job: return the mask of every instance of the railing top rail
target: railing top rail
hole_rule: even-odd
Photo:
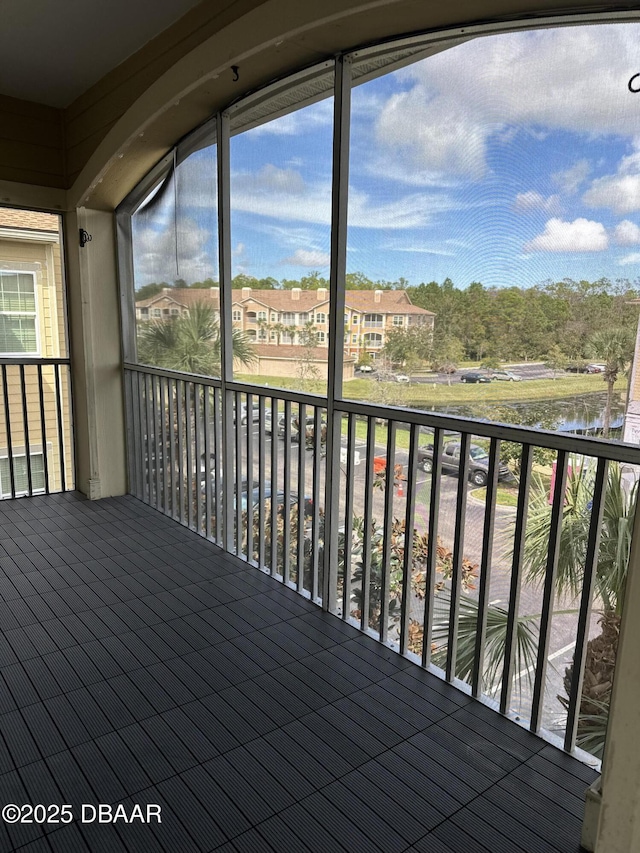
[[[14,366],[18,366],[22,365],[26,366],[33,365],[60,365],[70,364],[70,359],[67,357],[52,358],[12,357],[0,357],[0,365]]]
[[[243,382],[227,382],[225,387],[229,390],[268,398],[275,397],[282,400],[288,400],[294,403],[303,403],[307,405],[326,408],[327,400],[325,396],[307,394],[300,392],[260,385],[253,385]],[[137,364],[125,363],[123,369],[185,381],[193,382],[216,388],[221,388],[221,379],[183,372],[169,369]]]
[[[342,400],[336,403],[336,409],[342,412],[394,420],[409,424],[415,423],[421,426],[432,428],[438,427],[444,431],[468,433],[476,436],[520,443],[607,459],[623,463],[640,465],[640,446],[571,434],[565,434],[531,427],[517,426],[471,419],[453,415],[427,412],[420,410],[387,406],[377,406],[366,403]]]
[[[434,428],[438,426],[441,430],[520,443],[610,460],[625,464],[640,465],[640,446],[572,434],[567,434],[523,426],[515,426],[408,408],[375,405],[370,403],[344,400],[335,400],[335,411]],[[233,382],[227,384],[227,388],[244,393],[276,398],[326,408],[328,404],[326,397],[282,389]],[[125,369],[193,382],[212,387],[221,387],[220,379],[150,366],[125,363]]]

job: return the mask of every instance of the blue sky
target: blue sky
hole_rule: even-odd
[[[534,31],[478,38],[353,89],[347,271],[361,271],[374,280],[442,281],[447,275],[461,288],[476,280],[490,286],[531,285],[549,278],[637,278],[640,264],[640,96],[628,92],[628,79],[640,70],[640,25],[622,24]],[[297,279],[315,269],[328,276],[331,171],[332,98],[231,138],[233,273]],[[215,278],[215,239],[202,188],[212,184],[198,177],[211,167],[211,156],[194,155],[185,187],[199,187],[199,202],[186,208],[181,271],[187,280],[209,268]],[[164,225],[138,233],[138,283],[149,280],[145,257]]]

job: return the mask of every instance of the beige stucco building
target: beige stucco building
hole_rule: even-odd
[[[9,449],[7,437],[7,413],[12,426],[12,453],[16,495],[26,492],[28,487],[27,444],[28,440],[33,492],[45,491],[45,467],[51,492],[62,487],[60,435],[57,400],[56,365],[35,362],[67,357],[65,300],[58,215],[0,208],[0,359],[26,359],[23,375],[19,366],[8,363],[2,365],[0,404],[0,489],[3,497],[11,496]],[[68,370],[65,366],[58,380],[63,428],[63,450],[68,480],[72,464]]]

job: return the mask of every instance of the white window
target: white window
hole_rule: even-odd
[[[316,313],[315,320],[316,324],[325,324],[326,322],[326,314],[324,313]]]
[[[291,325],[295,325],[295,313],[289,312],[284,312],[282,315],[282,323]]]
[[[318,343],[323,343],[326,341],[326,337],[325,332],[321,331],[319,331],[315,334],[317,334],[317,339]]]
[[[276,333],[272,331],[270,334],[270,340],[275,341],[277,336],[276,337]]]
[[[154,308],[151,312],[154,317],[161,317],[162,315],[162,310],[158,308]]]
[[[140,315],[144,317],[149,315],[149,311],[148,307],[143,307],[139,309],[140,313]]]
[[[37,325],[35,286],[35,273],[25,272],[0,271],[0,353],[4,354],[35,355],[39,353]]]
[[[29,491],[28,469],[26,455],[14,456],[13,461],[15,492],[16,496],[27,495]],[[41,493],[45,491],[44,457],[42,453],[35,453],[30,455],[31,463],[31,469],[32,489],[33,493]],[[11,480],[9,459],[7,456],[0,458],[0,490],[3,498],[11,497]]]
[[[393,325],[397,327],[400,327],[404,325],[404,316],[400,315],[394,315],[393,318]]]
[[[263,321],[263,322],[267,320],[267,312],[265,311],[258,311],[257,313],[257,317],[258,321]]]
[[[353,334],[352,337],[352,344],[357,344],[358,342],[358,336],[357,334]]]
[[[261,340],[266,340],[267,338],[267,333],[265,329],[259,329],[258,334],[258,339]]]
[[[234,309],[232,313],[232,318],[234,322],[240,322],[242,319],[242,314],[241,310],[235,309]]]
[[[278,318],[276,313],[272,311],[271,316],[271,322],[277,322]]]
[[[359,316],[354,314],[352,318],[352,322],[355,326],[356,325],[359,323]]]
[[[368,333],[364,335],[364,343],[365,347],[374,347],[378,348],[382,347],[382,335],[377,333]]]
[[[179,314],[179,310],[177,309],[171,309],[171,315],[174,316],[178,316]]]

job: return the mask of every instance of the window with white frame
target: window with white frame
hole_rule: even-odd
[[[318,343],[325,343],[326,339],[326,333],[322,331],[318,331],[317,333],[316,331],[317,339]]]
[[[241,310],[235,309],[234,309],[232,313],[232,318],[234,322],[240,322],[242,319],[242,314]]]
[[[278,318],[278,317],[277,313],[273,312],[271,314],[271,322],[277,322]]]
[[[16,496],[29,495],[29,483],[27,459],[26,455],[13,455],[13,468],[15,492]],[[32,493],[41,493],[45,491],[44,458],[42,452],[30,454]],[[8,456],[0,457],[0,487],[2,498],[7,498],[12,496],[11,483],[11,470]]]
[[[325,324],[326,322],[326,314],[321,312],[315,314],[315,320],[316,324]]]
[[[37,355],[39,351],[37,324],[35,274],[30,272],[0,271],[0,352],[4,355]]]
[[[401,327],[404,326],[404,316],[400,315],[394,315],[393,318],[393,326],[397,327]]]
[[[266,322],[267,318],[267,312],[265,311],[258,311],[257,314],[257,320],[260,322]]]

